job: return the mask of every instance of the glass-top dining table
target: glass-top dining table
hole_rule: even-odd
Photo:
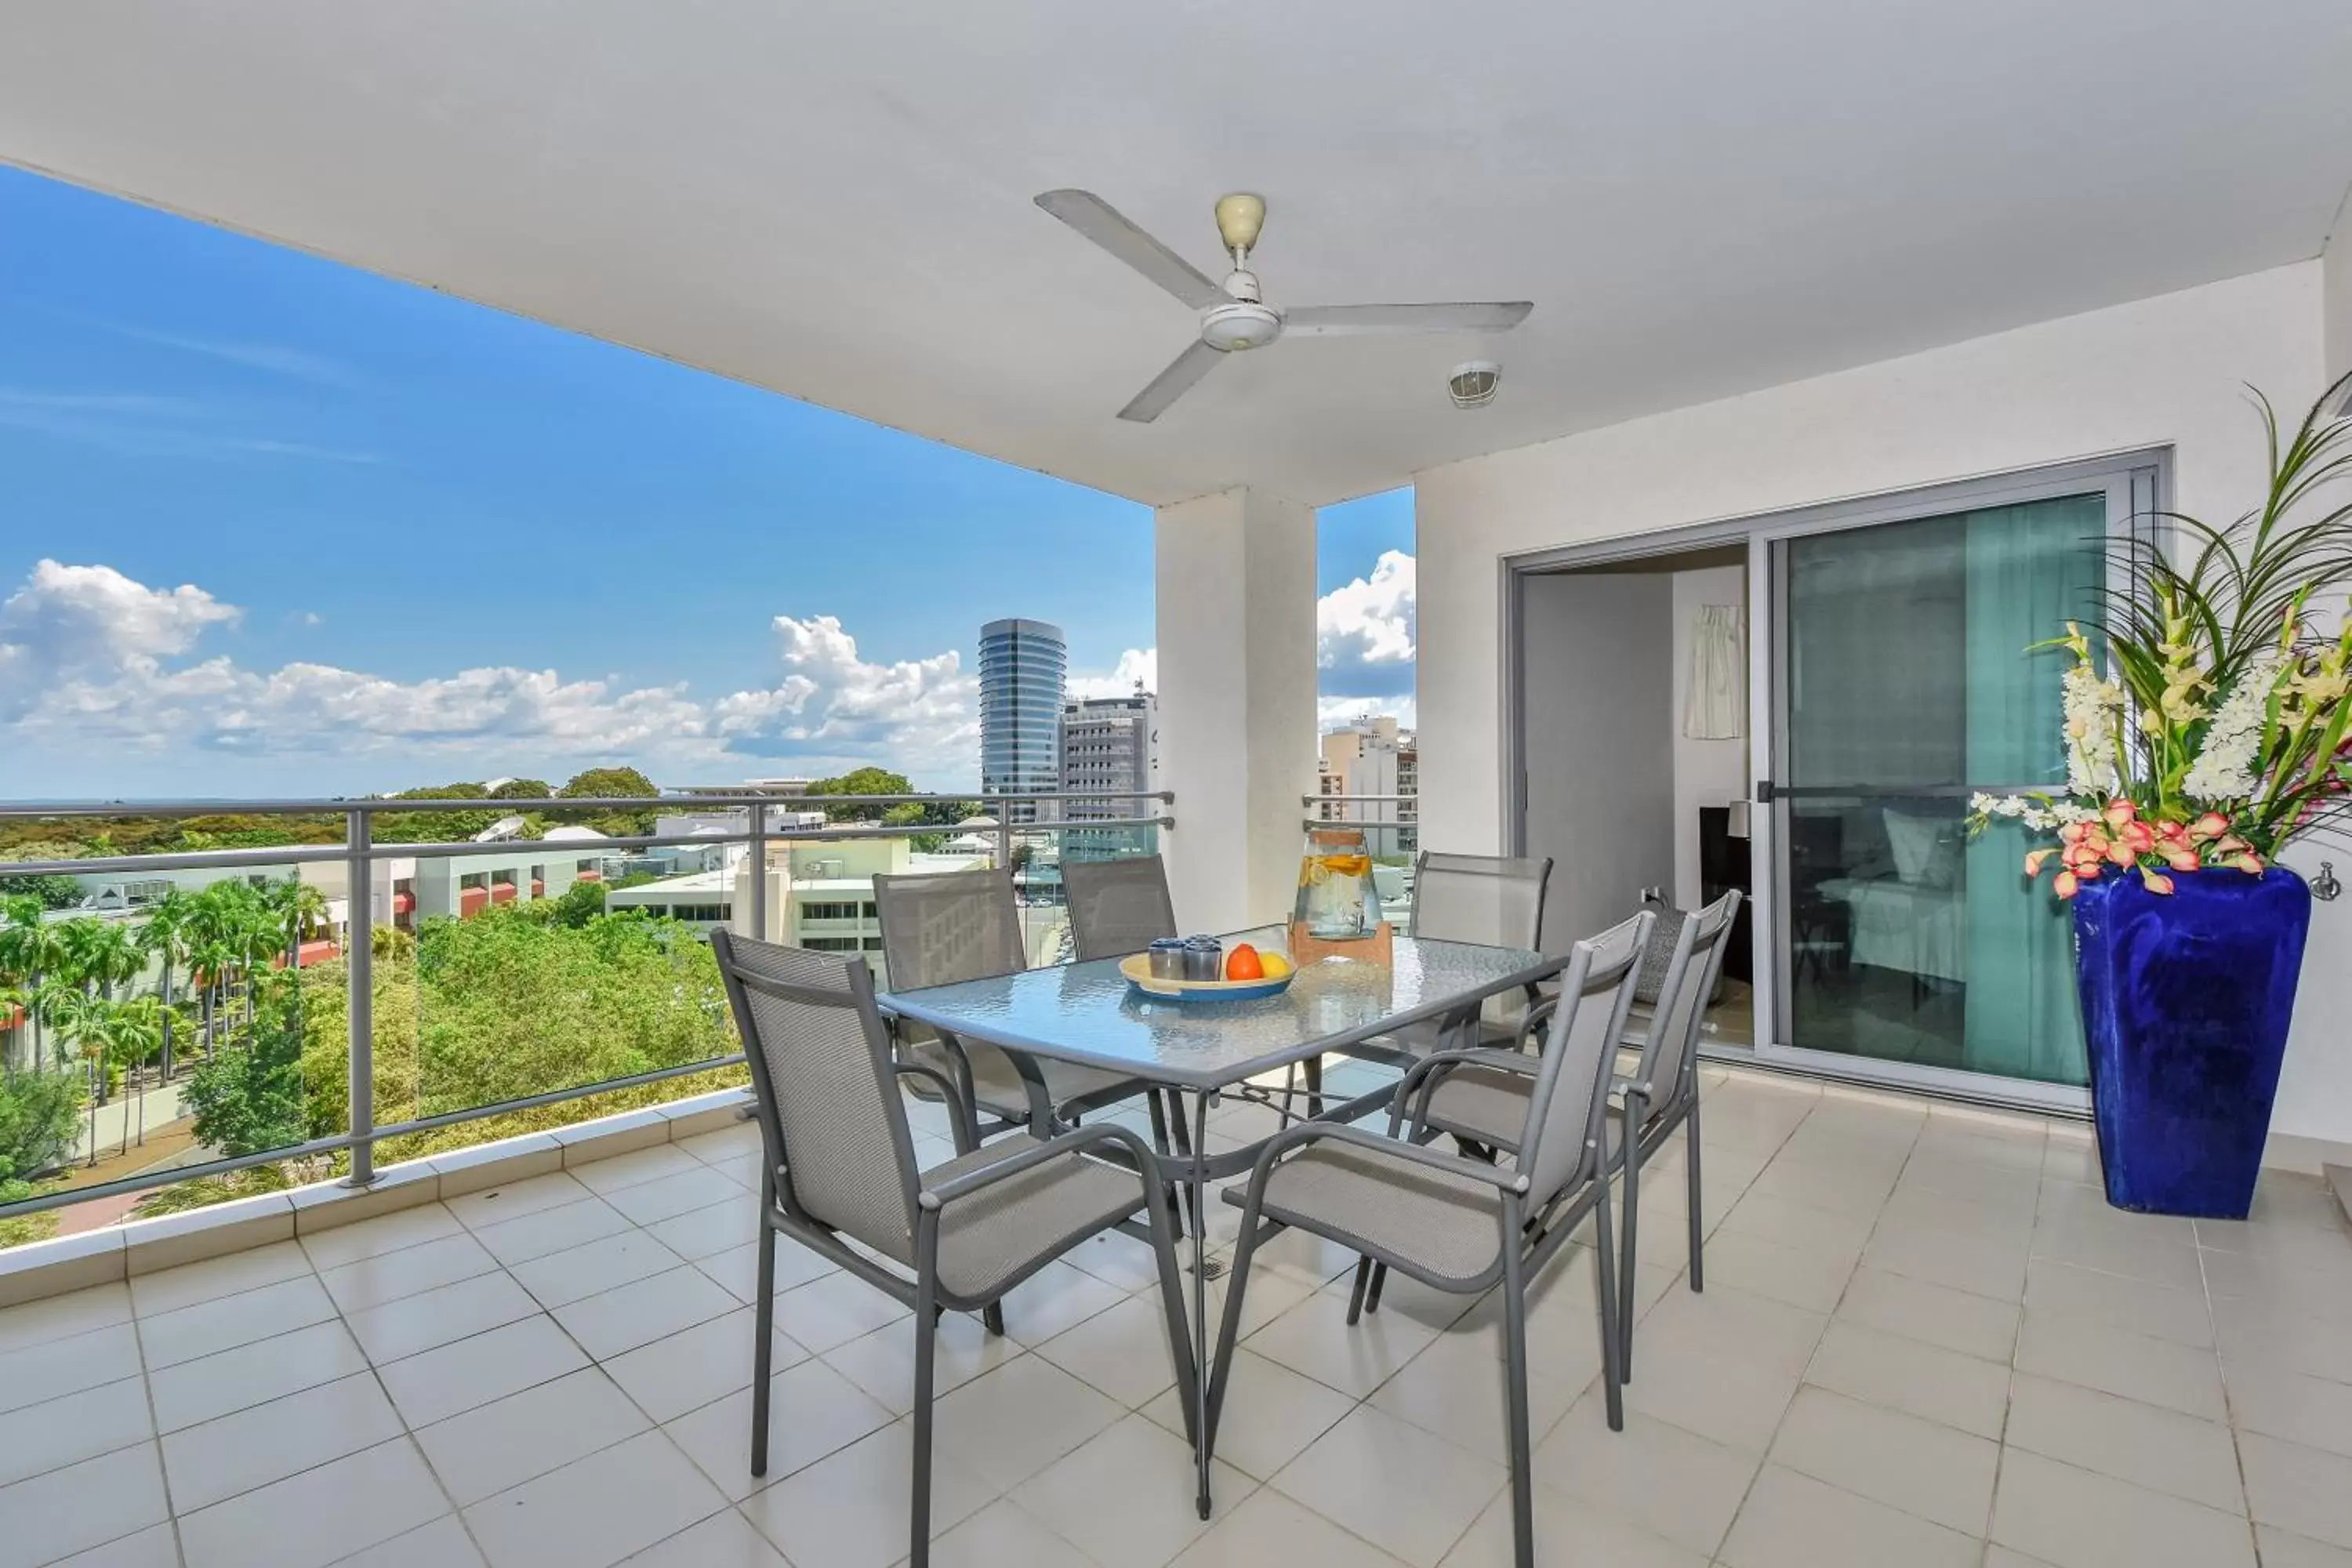
[[[1033,1103],[1043,1113],[1046,1100],[1037,1061],[1052,1060],[1104,1069],[1138,1079],[1152,1091],[1191,1096],[1189,1135],[1174,1152],[1160,1151],[1156,1179],[1190,1190],[1192,1289],[1191,1335],[1197,1369],[1194,1434],[1206,1431],[1209,1264],[1205,1235],[1209,1184],[1252,1168],[1265,1139],[1213,1155],[1207,1150],[1209,1107],[1217,1096],[1244,1089],[1251,1080],[1333,1054],[1385,1055],[1375,1043],[1418,1025],[1417,1037],[1475,1045],[1477,1022],[1487,999],[1526,990],[1559,973],[1567,959],[1527,950],[1397,935],[1388,963],[1335,958],[1303,964],[1283,994],[1244,1003],[1183,1003],[1149,998],[1129,984],[1116,958],[1092,959],[1002,976],[888,993],[878,999],[884,1009],[965,1042],[982,1042],[1003,1049],[1030,1085]],[[1391,1084],[1332,1104],[1316,1096],[1310,1114],[1320,1120],[1352,1121],[1387,1108]],[[1286,948],[1283,927],[1230,933],[1224,940]],[[1201,1518],[1210,1510],[1208,1458],[1195,1440]]]

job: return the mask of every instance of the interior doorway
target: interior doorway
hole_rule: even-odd
[[[1514,826],[1520,852],[1554,860],[1543,940],[1553,952],[1622,919],[1646,903],[1692,911],[1733,887],[1751,899],[1749,819],[1748,547],[1743,538],[1630,558],[1522,572],[1517,577],[1517,784]],[[1748,1047],[1755,1039],[1753,910],[1744,906],[1704,1022],[1704,1046]]]

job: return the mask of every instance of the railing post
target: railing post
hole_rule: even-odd
[[[346,813],[347,877],[346,964],[349,991],[348,1006],[349,1131],[356,1141],[352,1146],[352,1170],[345,1185],[365,1189],[375,1178],[373,1164],[373,862],[371,816],[365,807],[354,807]]]
[[[766,884],[767,807],[756,801],[750,808],[751,825],[747,847],[751,884],[748,906],[751,937],[760,941],[772,941],[768,926],[768,891]]]

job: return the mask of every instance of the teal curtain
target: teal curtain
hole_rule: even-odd
[[[2105,499],[2091,494],[1965,514],[1965,776],[1974,786],[1990,790],[2063,784],[2066,759],[2060,731],[2064,656],[2057,650],[2026,653],[2095,611],[2105,569]],[[2073,974],[2071,928],[2046,879],[2029,884],[2021,865],[2031,839],[2016,824],[2004,823],[1970,842],[1965,851],[1965,1066],[1971,1070],[2048,1082],[2083,1084],[2086,1068]]]

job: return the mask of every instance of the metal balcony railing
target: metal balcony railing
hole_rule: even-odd
[[[346,969],[348,1131],[306,1142],[58,1190],[0,1206],[0,1220],[289,1161],[349,1153],[348,1185],[365,1188],[375,1180],[375,1149],[383,1141],[740,1066],[740,1050],[382,1125],[375,1122],[375,931],[379,893],[392,908],[385,864],[538,852],[551,865],[658,849],[744,844],[751,867],[764,868],[769,844],[953,837],[956,825],[824,824],[822,827],[776,824],[777,813],[843,807],[966,806],[998,818],[988,829],[997,865],[1014,864],[1016,848],[1058,834],[1173,828],[1172,795],[1163,791],[793,796],[751,793],[625,797],[58,802],[0,803],[0,820],[178,819],[230,816],[341,820],[341,841],[0,862],[0,877],[121,875],[126,877],[194,870],[299,872],[300,866],[341,865],[348,910],[340,944]],[[741,822],[692,834],[377,843],[378,818],[400,815],[495,811],[499,816],[591,813],[667,815],[732,814]],[[750,875],[743,927],[770,931],[768,876]],[[1052,810],[1066,803],[1130,802],[1133,816],[1062,820]],[[1037,807],[1037,820],[1011,820],[1013,805]],[[731,895],[715,891],[701,902],[722,903]]]

